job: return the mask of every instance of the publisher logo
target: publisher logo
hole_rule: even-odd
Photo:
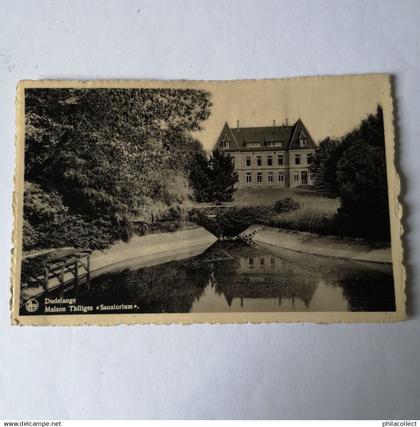
[[[37,311],[39,307],[39,303],[36,299],[32,298],[26,302],[25,307],[27,311],[32,313]]]

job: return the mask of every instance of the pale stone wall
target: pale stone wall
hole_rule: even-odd
[[[313,185],[313,181],[311,173],[309,171],[308,155],[313,154],[314,150],[310,149],[303,150],[302,148],[298,150],[289,150],[290,162],[290,174],[289,172],[290,180],[290,187],[295,187],[300,185],[305,184]],[[296,162],[296,155],[300,156],[300,162],[298,165]],[[306,180],[305,177],[305,172],[306,174]]]
[[[292,250],[304,253],[347,259],[358,261],[372,262],[386,264],[392,264],[392,260],[391,249],[389,245],[385,245],[381,248],[377,248],[377,244],[372,245],[367,241],[360,239],[343,239],[337,236],[325,236],[293,230],[285,230],[273,227],[258,225],[252,225],[239,235],[245,238],[249,238],[260,246],[269,245],[272,249],[276,248],[283,249]]]
[[[214,235],[202,227],[198,227],[193,229],[180,230],[175,232],[159,233],[132,237],[129,242],[116,242],[110,248],[103,251],[93,251],[91,258],[91,277],[95,277],[107,271],[130,268],[141,268],[158,264],[165,262],[188,258],[200,254],[218,240]]]
[[[229,154],[234,160],[235,169],[238,174],[238,188],[247,187],[269,186],[278,187],[295,187],[299,185],[306,184],[313,185],[313,180],[309,170],[309,165],[307,159],[308,154],[312,154],[315,150],[311,149],[303,149],[286,151],[279,150],[265,151],[241,151],[229,152]],[[300,155],[300,164],[296,165],[296,155]],[[268,163],[271,157],[271,165]],[[247,162],[248,158],[250,162],[249,166]]]

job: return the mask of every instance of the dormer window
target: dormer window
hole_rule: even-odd
[[[225,134],[222,141],[221,145],[222,149],[229,149],[230,145],[230,141],[229,138],[227,134]]]
[[[261,147],[261,143],[247,143],[245,144],[246,148],[259,148]]]
[[[282,141],[270,141],[272,142],[267,142],[267,147],[282,147]]]
[[[226,140],[222,142],[222,148],[225,149],[229,149],[230,145],[230,141]]]

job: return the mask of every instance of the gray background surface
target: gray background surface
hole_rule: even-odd
[[[420,6],[418,1],[220,1],[169,1],[2,0],[0,7],[0,141],[1,145],[0,182],[1,211],[0,234],[0,418],[380,418],[420,418],[420,320],[419,313],[420,193],[420,110]],[[275,325],[83,327],[79,328],[11,327],[9,317],[9,281],[12,220],[11,204],[13,187],[15,115],[14,106],[15,86],[20,79],[60,78],[99,79],[106,78],[203,79],[265,78],[388,71],[395,74],[399,129],[399,165],[404,172],[404,195],[410,280],[408,289],[410,320],[396,324],[320,325],[303,324]]]

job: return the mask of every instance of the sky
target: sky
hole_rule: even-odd
[[[226,120],[231,127],[236,127],[238,119],[241,127],[260,126],[272,126],[275,119],[278,126],[288,119],[288,124],[292,124],[300,117],[316,143],[326,137],[340,137],[356,127],[364,117],[370,113],[374,113],[378,104],[382,104],[388,89],[387,80],[383,77],[367,77],[355,76],[347,78],[307,78],[297,79],[221,82],[203,83],[197,86],[205,86],[212,94],[213,107],[211,115],[202,125],[202,130],[194,134],[202,143],[205,149],[209,151],[213,148]]]

